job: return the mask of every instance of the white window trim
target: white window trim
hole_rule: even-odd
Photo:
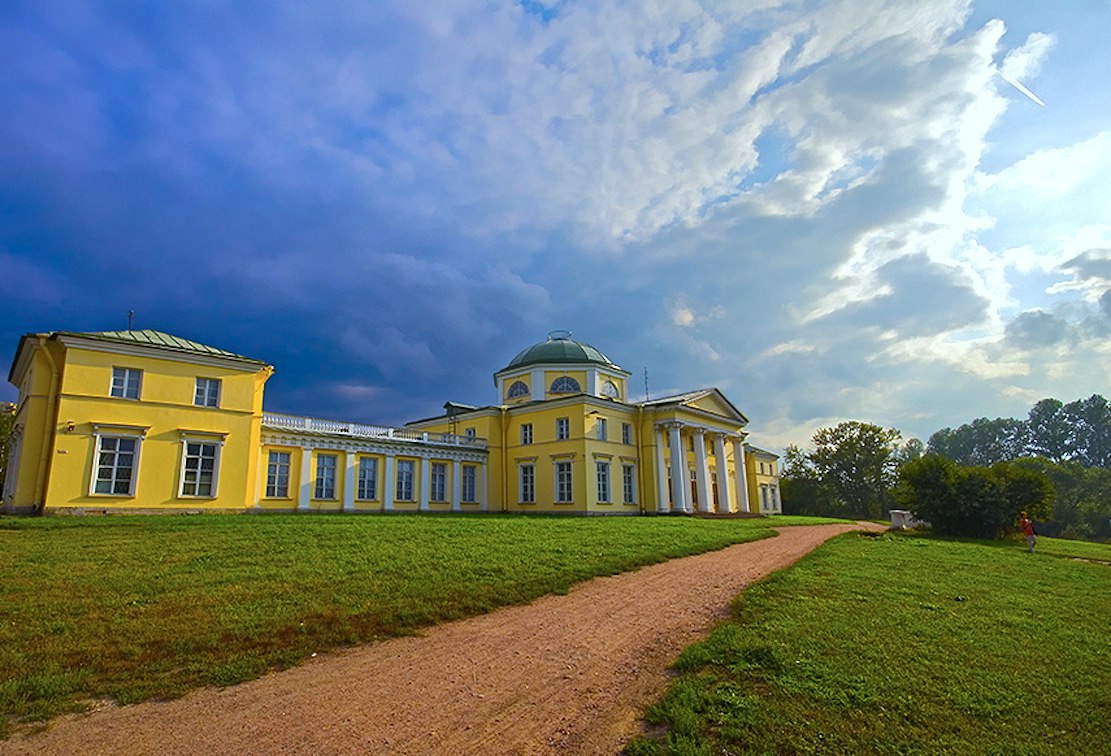
[[[599,503],[612,503],[612,486],[611,463],[607,460],[596,460],[595,466],[596,470],[597,498]]]
[[[378,501],[379,468],[378,459],[374,457],[362,456],[357,459],[357,470],[355,498],[360,501]],[[367,488],[370,488],[370,497],[360,495],[360,491],[366,493]],[[367,471],[373,471],[372,475],[363,475],[364,465]],[[369,486],[364,484],[369,483],[373,484]]]
[[[606,441],[608,436],[608,419],[603,417],[598,417],[595,422],[595,431],[596,439],[602,441]]]
[[[518,463],[518,501],[522,504],[536,504],[536,468],[534,462]],[[529,473],[528,488],[527,492],[525,487],[526,477],[525,472],[527,468]]]
[[[520,427],[520,433],[521,445],[531,445],[533,442],[533,427],[532,423],[522,423]]]
[[[100,498],[134,498],[136,494],[140,466],[141,450],[149,427],[93,424],[94,452],[89,487],[89,496]],[[101,450],[101,438],[106,436],[116,438],[133,438],[137,441],[134,455],[133,472],[129,494],[101,493],[96,491],[97,475]]]
[[[447,464],[444,462],[431,462],[429,485],[430,485],[429,497],[432,502],[444,502],[448,500],[447,471]]]
[[[416,500],[416,461],[411,459],[400,459],[396,461],[395,470],[395,478],[394,487],[395,501],[408,503]],[[407,471],[407,491],[403,489],[403,483],[406,479],[402,474],[403,466]]]
[[[632,463],[622,463],[623,504],[637,504],[637,491],[636,466]]]
[[[553,469],[554,497],[555,503],[573,503],[574,499],[574,493],[573,462],[569,459],[558,459],[553,462]],[[567,496],[563,497],[562,484],[560,477],[560,465],[567,465]]]
[[[292,466],[292,452],[275,450],[269,450],[267,460],[266,481],[264,485],[264,498],[271,499],[290,499],[290,489]],[[286,466],[287,468],[284,493],[277,493],[276,482],[275,485],[275,493],[270,494],[270,469],[273,464],[272,457],[277,454],[283,454],[287,456]],[[277,481],[276,475],[274,480]]]
[[[197,376],[194,393],[194,406],[209,408],[219,408],[222,397],[222,380],[217,378],[212,378]],[[209,393],[209,387],[214,384],[216,389],[214,403],[208,403]],[[204,402],[197,402],[198,394],[201,389],[201,382],[205,381],[205,387],[203,396]]]
[[[182,431],[181,438],[180,476],[178,491],[178,498],[187,499],[213,499],[218,498],[221,463],[226,434],[189,433]],[[186,461],[188,456],[188,443],[212,444],[216,446],[211,493],[206,495],[192,494],[185,494]]]
[[[632,427],[632,423],[622,422],[622,443],[626,445],[631,445],[634,443]]]
[[[338,499],[337,492],[338,488],[339,468],[339,461],[338,454],[332,453],[317,453],[315,456],[315,463],[313,480],[312,499],[320,501],[334,501]],[[329,496],[327,491],[320,491],[321,475],[321,469],[320,464],[321,458],[332,458],[335,462],[331,469],[333,473],[331,481],[331,491]]]
[[[477,503],[478,499],[478,469],[477,465],[462,465],[461,470],[461,503]]]
[[[118,366],[113,366],[110,375],[109,396],[113,398],[137,401],[141,399],[144,373],[143,369]],[[127,396],[128,376],[132,373],[136,373],[138,377],[136,392],[135,397]],[[115,387],[115,378],[117,370],[124,371],[122,394],[118,395],[114,393]]]
[[[570,440],[570,426],[569,417],[558,417],[556,420],[556,440]]]

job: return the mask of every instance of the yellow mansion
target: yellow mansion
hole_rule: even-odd
[[[274,369],[267,363],[154,330],[88,333],[51,332],[23,336],[8,375],[19,391],[1,511],[11,514],[202,512],[489,512],[595,514],[780,512],[776,455],[745,444],[747,419],[718,389],[710,388],[638,402],[631,399],[628,373],[595,348],[559,331],[520,352],[494,376],[498,402],[485,407],[446,402],[443,414],[398,428],[271,413],[263,410],[263,390]]]

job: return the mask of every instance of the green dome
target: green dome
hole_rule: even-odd
[[[572,339],[570,331],[551,331],[545,341],[536,343],[517,354],[501,372],[533,365],[544,364],[596,364],[620,370],[622,369],[595,347]]]

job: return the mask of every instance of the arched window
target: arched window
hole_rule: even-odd
[[[606,397],[616,399],[620,398],[620,393],[618,388],[614,382],[608,380],[604,382],[601,394]]]
[[[507,398],[515,398],[529,395],[530,391],[527,385],[521,381],[515,381],[509,388],[507,392]]]
[[[554,381],[551,385],[550,392],[554,394],[561,393],[581,393],[581,387],[577,380],[573,378],[565,376],[561,376]]]

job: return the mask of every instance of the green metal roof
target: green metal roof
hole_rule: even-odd
[[[98,340],[152,346],[181,352],[232,359],[266,366],[266,362],[155,330],[143,329],[145,330],[131,330],[79,333],[75,332],[58,332],[57,335],[66,335]]]
[[[571,339],[570,331],[552,331],[545,341],[536,343],[517,354],[502,371],[538,364],[597,364],[621,370],[622,369],[599,350],[588,344]]]

